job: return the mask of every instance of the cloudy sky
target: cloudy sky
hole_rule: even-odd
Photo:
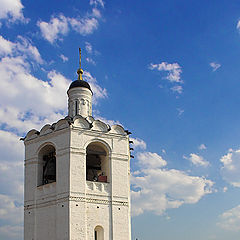
[[[78,47],[82,47],[84,79],[90,83],[94,93],[94,117],[109,123],[119,123],[131,131],[135,149],[134,154],[135,158],[131,160],[132,238],[142,240],[193,240],[219,240],[240,239],[240,111],[238,111],[240,100],[240,4],[238,0],[204,0],[200,1],[164,0],[135,1],[123,0],[49,0],[37,0],[33,1],[19,0],[0,0],[0,172],[0,239],[23,240],[23,143],[18,140],[33,128],[40,130],[44,124],[54,122],[66,116],[67,102],[66,91],[71,81],[76,80],[78,64]]]

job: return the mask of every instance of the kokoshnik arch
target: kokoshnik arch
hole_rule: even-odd
[[[131,240],[130,201],[130,157],[129,132],[119,125],[110,126],[99,120],[95,120],[92,116],[92,97],[93,93],[89,84],[82,79],[81,56],[80,51],[80,67],[78,71],[78,80],[72,82],[67,92],[68,96],[68,116],[51,125],[47,124],[39,131],[34,129],[28,132],[24,139],[25,149],[24,216],[24,240]]]

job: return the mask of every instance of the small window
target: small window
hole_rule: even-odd
[[[78,115],[78,103],[79,102],[75,101],[75,116]]]
[[[96,226],[94,230],[94,240],[104,240],[104,232],[103,227],[99,226]]]

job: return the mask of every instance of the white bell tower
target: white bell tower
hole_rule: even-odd
[[[119,125],[110,126],[99,120],[95,120],[92,116],[92,91],[90,85],[82,79],[82,70],[80,64],[78,80],[72,82],[67,92],[68,96],[68,116],[51,125],[47,124],[39,131],[34,129],[28,132],[24,140],[25,148],[24,219],[24,240],[131,240],[130,199],[130,153],[128,132]]]

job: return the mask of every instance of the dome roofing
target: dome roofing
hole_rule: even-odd
[[[73,81],[70,85],[69,90],[76,87],[82,87],[87,88],[92,92],[90,85],[85,81],[81,80],[77,80]]]

